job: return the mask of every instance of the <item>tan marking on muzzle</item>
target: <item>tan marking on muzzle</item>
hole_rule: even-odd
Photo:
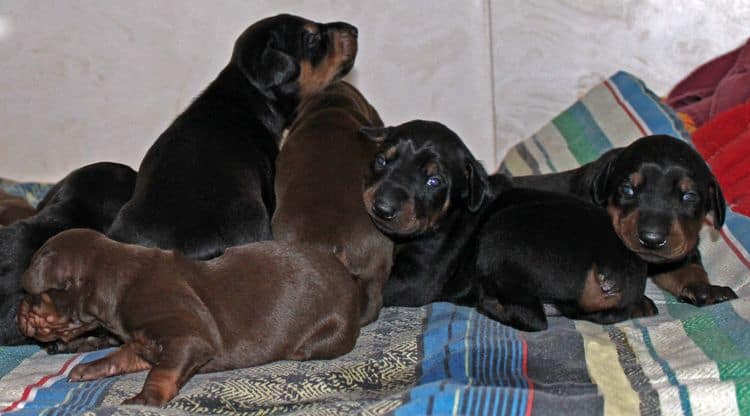
[[[339,72],[343,64],[356,55],[357,47],[357,42],[356,38],[349,34],[341,31],[337,31],[332,33],[331,47],[325,57],[314,67],[310,61],[306,60],[301,62],[299,81],[301,97],[306,97],[319,91],[331,83]]]

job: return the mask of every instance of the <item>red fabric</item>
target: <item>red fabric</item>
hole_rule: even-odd
[[[700,66],[674,87],[665,101],[670,106],[676,110],[688,114],[698,128],[699,127],[720,113],[740,104],[750,100],[750,39],[744,45],[735,50],[714,59]]]
[[[750,217],[750,103],[745,103],[724,112],[713,118],[693,133],[693,142],[696,148],[710,166],[720,185],[727,203],[734,211]]]

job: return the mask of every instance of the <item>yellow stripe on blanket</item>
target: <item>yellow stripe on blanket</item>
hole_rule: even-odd
[[[585,321],[575,321],[576,329],[582,334],[586,362],[588,370],[592,380],[597,386],[604,399],[604,416],[621,415],[631,415],[640,414],[640,397],[633,389],[619,362],[616,346],[610,339],[607,333],[601,326]]]

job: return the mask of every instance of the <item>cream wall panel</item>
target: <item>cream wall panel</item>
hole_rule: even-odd
[[[657,94],[666,95],[669,89],[698,65],[743,43],[750,34],[750,0],[509,0],[491,2],[493,55],[494,65],[497,155],[496,159],[501,161],[509,147],[537,130],[593,86],[619,69],[624,69],[643,79]]]
[[[341,20],[352,22],[360,28],[360,54],[350,78],[379,109],[386,123],[397,123],[417,117],[442,120],[466,139],[473,151],[493,165],[492,90],[486,1],[333,1],[267,1],[141,0],[122,2],[85,0],[55,1],[29,0],[3,0],[0,5],[0,176],[28,180],[56,180],[75,167],[101,160],[121,161],[137,168],[145,151],[165,127],[215,76],[228,60],[235,37],[252,21],[281,12],[293,12],[320,21]]]

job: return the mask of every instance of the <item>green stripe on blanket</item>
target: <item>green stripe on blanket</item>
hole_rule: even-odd
[[[729,212],[731,221],[718,233],[709,226],[702,229],[700,248],[705,266],[713,283],[733,287],[741,297],[737,301],[701,308],[681,303],[649,282],[647,293],[656,300],[661,313],[657,317],[618,324],[610,333],[611,346],[593,330],[584,332],[587,346],[586,361],[605,401],[604,413],[620,414],[627,408],[633,390],[638,393],[641,414],[750,414],[750,278],[746,235],[750,229],[750,220]],[[637,138],[649,134],[666,134],[690,141],[680,122],[641,81],[629,74],[620,72],[590,91],[586,95],[534,135],[510,150],[499,170],[514,175],[548,173],[572,169],[593,160],[613,147],[625,146]],[[620,365],[633,389],[624,389],[618,384],[610,362],[598,358],[606,349],[615,347]],[[594,341],[599,347],[588,347]]]

